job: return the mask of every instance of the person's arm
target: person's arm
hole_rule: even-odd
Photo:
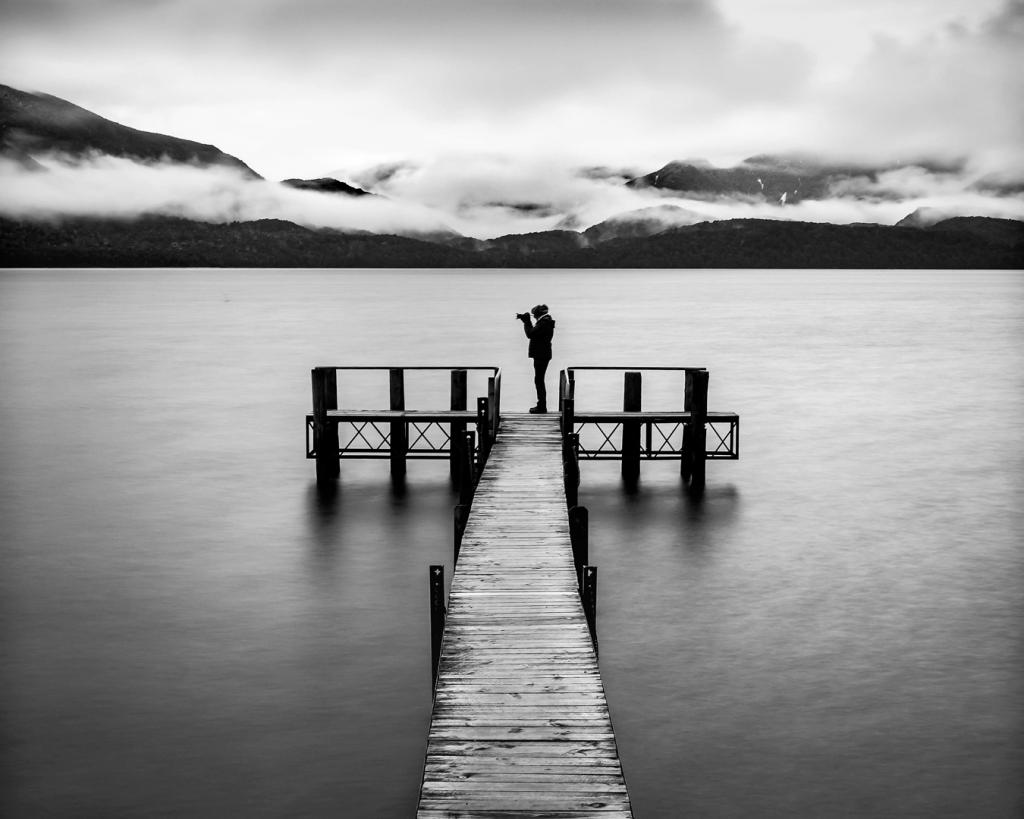
[[[524,314],[522,318],[523,326],[525,334],[528,338],[532,337],[535,329],[533,323],[529,314]]]

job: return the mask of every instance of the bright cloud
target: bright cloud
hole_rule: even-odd
[[[569,164],[624,163],[653,169],[672,159],[699,155],[722,163],[765,151],[809,150],[883,160],[928,153],[966,155],[989,166],[1023,165],[1021,0],[870,0],[856,3],[802,0],[458,0],[412,3],[401,0],[165,0],[158,2],[117,0],[8,0],[0,11],[0,80],[20,88],[52,92],[125,124],[216,144],[269,177],[319,176],[334,168],[451,154],[499,154],[531,162],[547,159]]]

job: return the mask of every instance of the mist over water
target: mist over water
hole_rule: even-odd
[[[338,495],[320,499],[302,446],[312,365],[501,365],[505,411],[529,406],[532,374],[516,313],[545,301],[558,323],[548,390],[566,365],[690,365],[710,369],[710,408],[741,414],[741,461],[710,463],[704,502],[687,500],[674,463],[644,463],[638,492],[624,492],[614,463],[583,463],[580,501],[591,509],[590,557],[600,570],[598,620],[602,672],[636,816],[1012,816],[1021,808],[1024,744],[1022,489],[1024,282],[1019,273],[888,271],[0,271],[0,701],[4,816],[411,816],[415,807],[430,711],[427,565],[451,562],[451,492],[445,462],[412,461],[404,489],[393,490],[385,462],[344,462]],[[579,373],[578,404],[610,409],[621,402],[621,378]],[[341,406],[385,406],[384,374],[340,380]],[[408,406],[446,405],[447,375],[408,377]],[[679,407],[682,384],[652,373],[644,376],[644,407]]]

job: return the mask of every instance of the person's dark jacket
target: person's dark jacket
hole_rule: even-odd
[[[527,314],[523,319],[523,325],[526,336],[530,339],[529,343],[528,354],[530,358],[551,360],[552,356],[552,341],[555,325],[555,321],[548,313],[539,318],[535,325]]]

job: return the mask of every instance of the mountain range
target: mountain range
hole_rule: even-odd
[[[57,154],[77,158],[98,154],[147,161],[168,160],[205,166],[222,166],[236,169],[253,178],[261,177],[241,160],[223,152],[214,146],[160,134],[138,130],[109,120],[67,101],[50,95],[25,92],[0,84],[0,154],[30,169],[43,170],[34,157],[41,154]]]
[[[789,204],[801,201],[827,199],[846,183],[877,185],[884,174],[913,169],[933,175],[957,174],[964,171],[966,162],[962,160],[940,162],[926,159],[879,165],[827,162],[814,157],[797,155],[783,156],[760,155],[747,158],[731,168],[717,168],[702,160],[673,161],[658,170],[629,180],[626,184],[636,189],[652,188],[665,191],[683,192],[696,197],[742,196]],[[1019,185],[992,177],[976,183],[975,188],[1008,195],[1019,192]],[[876,195],[887,196],[883,188]]]
[[[620,214],[584,228],[564,219],[559,229],[479,240],[460,235],[444,226],[394,233],[313,228],[278,219],[201,221],[165,213],[140,213],[131,218],[76,216],[40,219],[10,212],[0,218],[0,264],[13,266],[506,267],[666,267],[1018,268],[1024,259],[1024,223],[1015,220],[956,216],[934,211],[916,211],[894,226],[871,224],[839,225],[771,219],[730,219],[713,222],[698,212],[667,203]],[[227,169],[247,179],[263,180],[247,163],[211,145],[124,126],[57,97],[0,86],[0,156],[23,173],[50,173],[41,158],[59,156],[64,163],[109,156],[141,163],[176,163],[198,169]],[[723,197],[781,204],[828,198],[837,185],[875,183],[884,174],[907,166],[866,166],[826,162],[808,157],[753,156],[730,168],[718,168],[700,160],[674,161],[651,173],[633,176],[623,172],[594,168],[580,173],[640,191],[685,193],[689,199],[714,201]],[[332,177],[268,183],[351,201],[380,200],[388,195]],[[918,161],[912,166],[931,173],[956,173],[963,164]],[[1009,196],[1017,192],[1014,186],[993,178],[984,183]],[[509,207],[538,209],[521,203]]]

